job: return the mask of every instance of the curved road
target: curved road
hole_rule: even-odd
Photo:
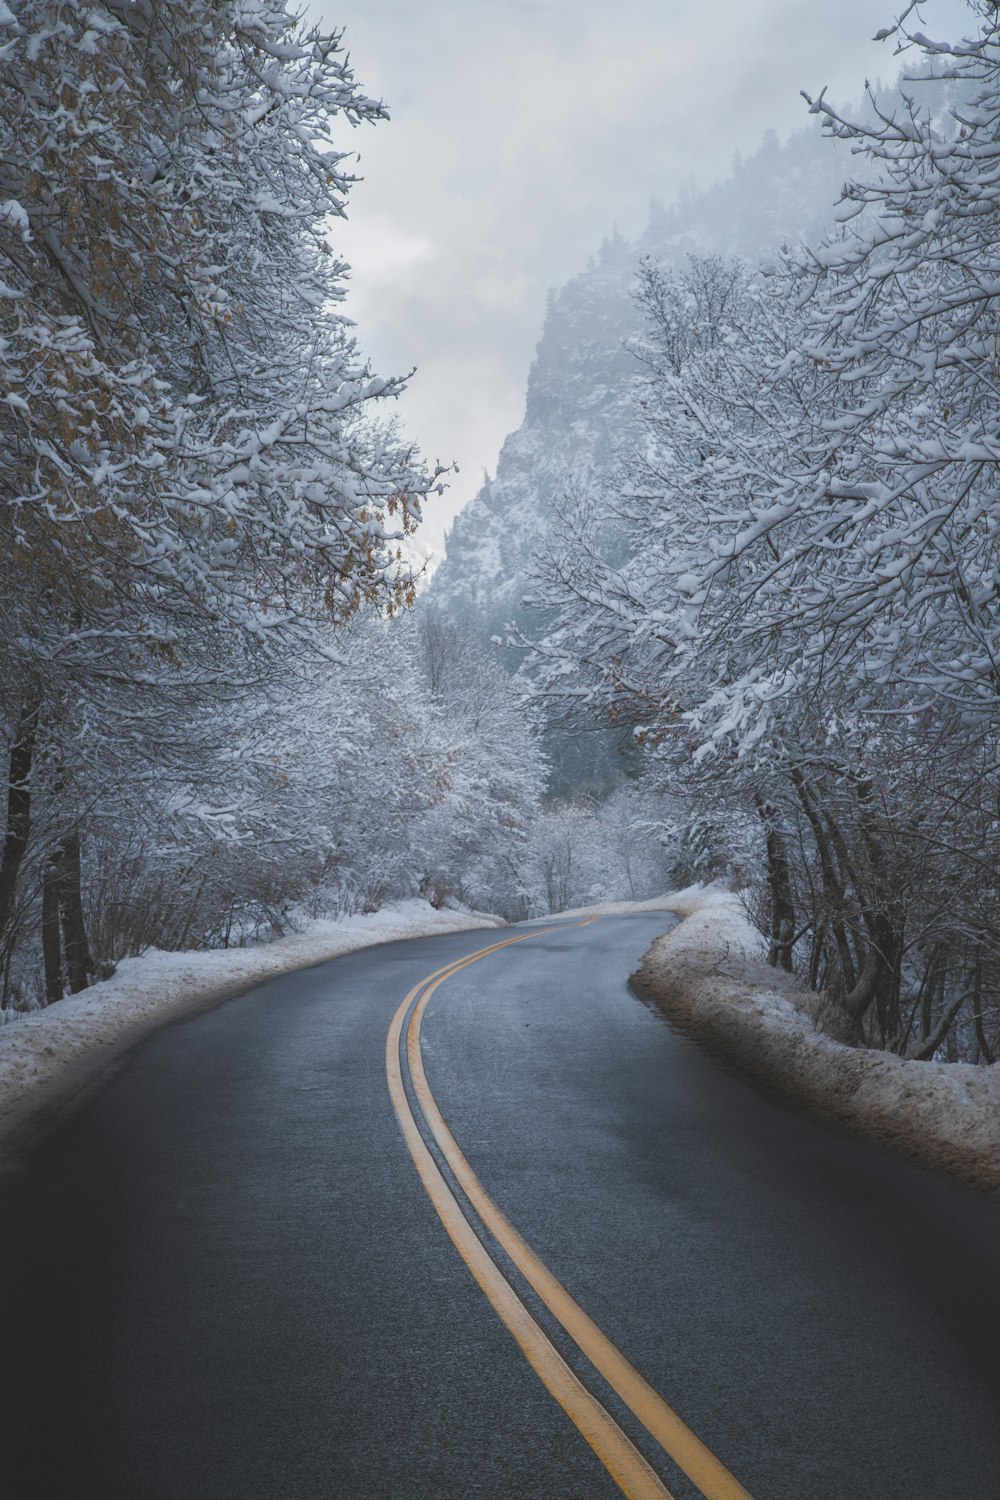
[[[267,983],[213,1011],[157,1032],[15,1179],[0,1185],[0,1493],[16,1500],[612,1500],[623,1493],[717,1500],[996,1500],[1000,1480],[1000,1208],[807,1121],[727,1073],[630,994],[625,978],[669,918],[642,916],[461,934],[370,949]]]

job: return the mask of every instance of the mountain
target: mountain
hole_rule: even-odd
[[[686,190],[669,207],[653,202],[646,230],[636,243],[612,233],[585,270],[549,298],[542,336],[528,378],[524,421],[504,442],[493,476],[457,517],[447,541],[446,556],[421,599],[420,608],[439,610],[469,633],[505,642],[510,624],[530,635],[539,631],[539,616],[522,605],[530,574],[551,538],[565,532],[563,498],[580,488],[612,491],[617,460],[641,440],[633,393],[638,367],[626,344],[641,328],[631,292],[638,263],[645,256],[680,264],[688,254],[738,255],[752,261],[781,244],[818,237],[828,226],[850,161],[818,127],[801,131],[782,144],[771,131],[753,155],[735,158],[729,178],[704,191]],[[590,784],[598,791],[622,774],[606,734],[588,748],[559,735],[553,741],[553,789],[561,793]],[[512,671],[517,669],[520,654],[508,647],[500,648]]]

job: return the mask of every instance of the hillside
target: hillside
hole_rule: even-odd
[[[507,641],[511,623],[530,636],[540,622],[521,602],[531,573],[551,538],[564,533],[563,501],[581,488],[612,493],[618,458],[639,440],[633,389],[639,366],[626,346],[641,324],[631,294],[637,265],[645,255],[680,264],[688,254],[740,255],[754,261],[770,247],[816,235],[827,225],[845,175],[844,157],[817,128],[809,128],[782,144],[770,131],[753,155],[735,158],[729,178],[701,192],[692,188],[667,207],[653,200],[645,233],[633,243],[612,232],[588,267],[549,298],[542,335],[528,376],[524,421],[504,442],[494,474],[457,517],[447,541],[447,554],[422,599],[422,607],[438,609],[483,640]],[[607,736],[598,748],[556,734],[550,747],[554,764],[553,788],[563,793],[580,784],[614,781],[619,770]],[[506,664],[515,671],[520,653],[503,646]]]

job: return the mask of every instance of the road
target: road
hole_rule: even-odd
[[[1000,1208],[806,1120],[726,1071],[629,993],[625,978],[669,918],[644,915],[393,943],[271,981],[214,1010],[157,1032],[58,1134],[36,1149],[27,1173],[0,1185],[0,1492],[10,1500],[609,1500],[624,1494],[719,1500],[996,1500],[1000,1480]]]

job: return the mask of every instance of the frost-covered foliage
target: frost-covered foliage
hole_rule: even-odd
[[[119,673],[123,637],[135,654],[163,655],[189,623],[226,622],[254,651],[283,638],[305,617],[348,614],[362,598],[397,599],[411,587],[393,544],[419,506],[428,479],[384,430],[364,419],[374,400],[399,388],[368,374],[344,320],[332,313],[345,273],[325,238],[330,215],[341,214],[350,179],[330,139],[332,128],[376,119],[382,109],[357,91],[336,39],[300,29],[282,3],[65,4],[7,6],[0,22],[0,116],[4,133],[0,244],[6,554],[17,569],[19,609],[33,606],[32,651],[90,678]]]
[[[705,192],[686,192],[670,209],[653,202],[646,231],[636,243],[612,233],[587,268],[549,299],[541,341],[529,376],[524,422],[504,443],[494,475],[456,519],[447,543],[447,555],[427,591],[432,603],[486,643],[492,636],[506,642],[511,622],[524,634],[537,634],[538,620],[521,604],[541,554],[563,546],[574,522],[567,514],[567,496],[588,490],[605,495],[623,457],[641,441],[640,411],[634,400],[635,363],[625,346],[643,327],[632,292],[643,255],[683,266],[689,253],[739,252],[750,257],[820,228],[844,178],[846,154],[812,127],[781,145],[771,134],[754,154],[735,160],[730,178]],[[634,769],[627,745],[615,731],[583,736],[550,731],[546,741],[551,765],[550,790],[562,799],[602,794]],[[603,505],[600,518],[608,540],[614,538],[615,519]],[[504,657],[513,671],[520,665],[521,653],[510,651]]]
[[[650,262],[640,278],[643,441],[613,507],[630,542],[624,559],[601,546],[601,497],[577,521],[578,544],[550,561],[541,593],[560,613],[537,654],[544,692],[565,713],[609,716],[632,725],[673,787],[686,786],[702,808],[743,818],[742,858],[760,861],[760,920],[771,936],[771,962],[797,967],[836,1001],[846,1034],[914,1056],[997,1057],[999,1028],[998,653],[1000,649],[997,420],[1000,335],[1000,218],[993,170],[1000,144],[1000,26],[994,5],[974,4],[979,34],[954,46],[893,32],[924,56],[894,103],[872,97],[865,117],[853,121],[816,101],[832,135],[852,145],[864,168],[845,189],[835,229],[814,245],[775,256],[764,277],[739,263],[697,257],[684,273]]]
[[[545,770],[520,687],[479,649],[442,622],[408,616],[388,622],[369,611],[328,632],[337,660],[309,657],[282,681],[272,678],[200,722],[199,762],[95,761],[86,741],[74,767],[74,797],[64,806],[39,796],[18,883],[18,903],[5,934],[5,995],[11,1008],[31,1008],[44,999],[39,961],[52,842],[86,793],[86,816],[76,848],[80,929],[88,946],[87,972],[101,974],[122,957],[145,949],[225,946],[295,930],[309,917],[372,913],[388,901],[421,895],[436,905],[466,904],[523,916],[526,863]]]
[[[537,727],[529,718],[526,692],[503,669],[492,654],[433,611],[423,611],[410,626],[416,638],[418,672],[438,747],[432,797],[409,833],[420,878],[418,892],[437,904],[445,895],[476,908],[514,917],[523,915],[522,874],[526,844],[539,810],[546,768]]]
[[[668,209],[653,201],[646,230],[636,243],[611,233],[586,269],[550,296],[542,335],[528,380],[524,423],[504,443],[495,474],[455,519],[444,560],[426,592],[435,606],[489,638],[513,619],[526,619],[519,605],[540,546],[564,532],[565,492],[570,489],[600,488],[634,444],[640,428],[633,398],[635,367],[625,345],[643,326],[632,295],[640,261],[649,256],[682,267],[688,254],[735,253],[751,257],[820,230],[841,185],[849,158],[815,129],[807,129],[780,145],[771,134],[755,154],[735,160],[730,178],[703,192],[686,192]]]
[[[440,840],[457,839],[453,820],[497,819],[507,794],[423,698],[411,648],[381,623],[413,599],[413,580],[400,548],[435,480],[382,413],[402,384],[372,375],[339,308],[347,269],[335,255],[336,229],[352,181],[344,148],[352,128],[378,121],[386,111],[356,86],[338,37],[303,26],[283,0],[79,0],[14,0],[0,6],[0,712],[7,786],[0,878],[0,1007],[81,990],[105,962],[144,945],[219,941],[286,919],[291,902],[313,899],[362,908],[419,884],[413,829],[451,797]]]
[[[641,901],[653,898],[678,881],[677,872],[685,819],[677,803],[647,787],[627,782],[602,799],[579,798],[565,801],[548,801],[535,820],[523,854],[520,878],[524,916],[540,916],[606,901]]]

